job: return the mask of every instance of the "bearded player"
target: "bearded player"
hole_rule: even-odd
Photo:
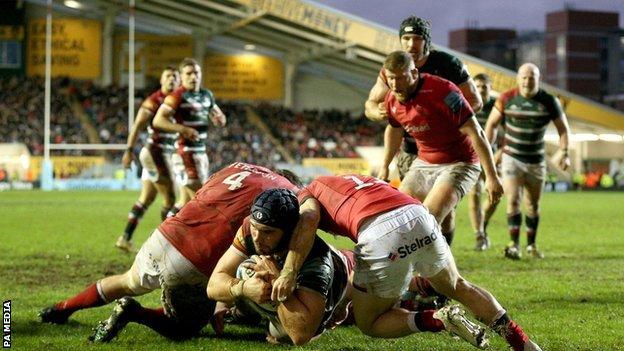
[[[129,168],[133,157],[132,151],[137,141],[140,132],[147,127],[148,135],[147,143],[140,151],[139,158],[142,168],[142,186],[139,198],[132,208],[128,215],[128,220],[123,235],[118,238],[115,246],[124,251],[130,252],[133,247],[132,236],[140,220],[147,209],[153,202],[158,192],[163,196],[163,205],[161,211],[161,219],[164,220],[175,201],[175,196],[171,172],[171,156],[174,149],[174,143],[177,135],[173,133],[163,132],[152,126],[152,119],[167,95],[179,86],[180,78],[178,70],[174,67],[168,66],[163,71],[160,80],[161,88],[144,100],[138,112],[127,141],[127,148],[122,157],[122,163],[125,168]]]
[[[158,227],[140,249],[131,268],[125,273],[104,278],[90,285],[79,294],[42,310],[39,314],[43,322],[62,324],[76,311],[103,305],[125,296],[139,296],[162,287],[164,308],[154,309],[142,308],[135,300],[127,298],[119,300],[112,316],[98,327],[94,336],[95,341],[110,341],[128,321],[141,323],[168,337],[178,339],[193,336],[207,324],[214,308],[214,302],[206,299],[205,286],[219,258],[227,250],[243,220],[249,213],[254,198],[263,191],[270,188],[281,187],[296,191],[297,187],[291,183],[299,181],[291,174],[285,174],[288,178],[261,166],[242,163],[234,163],[213,175],[199,191],[195,199],[190,202],[175,217],[169,218]],[[306,216],[302,216],[302,221],[306,222]]]
[[[402,21],[399,32],[400,43],[402,50],[411,55],[419,72],[430,74],[444,78],[456,84],[474,111],[480,110],[483,103],[475,85],[468,72],[465,64],[456,57],[443,51],[432,49],[431,36],[431,26],[430,22],[422,18],[411,16]],[[387,114],[384,101],[387,92],[391,90],[384,68],[382,66],[375,84],[370,90],[368,99],[365,104],[365,114],[367,118],[376,121],[386,120]],[[406,131],[403,135],[403,142],[397,157],[397,167],[401,181],[405,177],[413,161],[417,158],[418,150],[415,139]],[[391,127],[387,125],[384,136],[384,159],[379,175],[380,179],[388,180],[389,173],[388,168],[401,144],[397,145],[392,145],[387,141],[391,132]]]

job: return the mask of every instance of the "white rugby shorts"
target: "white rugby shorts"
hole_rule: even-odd
[[[546,170],[546,162],[544,161],[540,163],[532,164],[523,162],[507,154],[503,153],[502,158],[502,174],[503,178],[516,178],[523,183],[532,184],[543,184],[545,180]]]
[[[191,184],[193,182],[199,181],[200,185],[205,183],[209,176],[209,160],[206,153],[185,153],[186,162],[180,154],[176,153],[172,155],[173,172],[175,177],[176,184],[184,186]]]
[[[404,186],[409,188],[412,193],[416,194],[425,195],[429,193],[436,183],[441,182],[445,182],[453,184],[456,193],[460,200],[467,194],[477,181],[481,173],[481,168],[479,164],[473,164],[464,162],[460,162],[445,164],[431,164],[418,158],[412,164],[408,172],[403,180]]]
[[[451,257],[450,250],[434,217],[421,205],[406,205],[366,220],[359,229],[358,243],[355,248],[355,267],[354,284],[367,290],[367,292],[381,298],[398,298],[407,288],[412,277],[417,273],[424,277],[433,276],[449,265]]]
[[[152,153],[147,147],[143,147],[139,154],[139,160],[142,166],[141,180],[154,182],[158,182],[166,179],[170,179],[172,174],[171,153],[162,153],[161,160],[155,160]]]
[[[151,290],[157,289],[161,287],[161,283],[165,283],[167,286],[190,285],[207,283],[208,278],[202,273],[169,242],[157,228],[144,243],[141,247],[135,258],[134,265],[136,266],[139,280],[141,287]]]

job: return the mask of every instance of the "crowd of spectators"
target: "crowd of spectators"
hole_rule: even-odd
[[[230,103],[218,103],[226,115],[228,120],[226,128],[210,128],[208,135],[208,151],[211,173],[235,161],[253,163],[271,167],[277,162],[282,160],[281,156],[267,136],[247,121],[245,105]]]
[[[298,162],[307,157],[357,157],[355,145],[382,145],[383,125],[370,122],[360,115],[338,110],[306,110],[298,112],[278,106],[263,104],[254,108],[282,144]],[[90,81],[81,81],[55,77],[52,81],[51,108],[51,143],[89,143],[85,130],[70,105],[69,97],[75,97],[90,120],[102,143],[125,144],[128,133],[128,95],[127,88],[114,86],[98,87]],[[10,77],[0,79],[0,88],[3,93],[3,102],[0,106],[0,123],[3,127],[0,132],[0,142],[24,142],[33,155],[42,155],[43,149],[44,80],[40,77],[26,78]],[[211,128],[209,133],[211,170],[218,169],[233,161],[251,162],[269,165],[282,161],[282,156],[276,149],[267,136],[246,120],[245,105],[232,103],[219,103],[228,117],[227,128]],[[136,92],[136,111],[151,89]],[[68,153],[73,155],[88,154],[83,151],[77,150]]]
[[[85,112],[90,118],[91,122],[96,129],[101,142],[107,144],[122,144],[126,143],[128,132],[128,88],[114,85],[103,87],[97,87],[90,81],[74,81],[71,90],[79,100]],[[135,111],[137,111],[142,101],[141,97],[134,100],[136,101]],[[135,96],[142,96],[147,95],[143,90],[136,90]]]
[[[375,123],[368,120],[361,114],[355,114],[350,112],[333,109],[325,110],[305,110],[298,112],[280,106],[266,105],[261,105],[256,108],[257,112],[283,145],[299,163],[304,158],[320,157],[325,158],[346,158],[359,157],[355,149],[356,146],[374,146],[383,145],[383,133],[385,125],[381,123]]]
[[[20,142],[26,144],[32,155],[42,155],[44,149],[43,145],[44,133],[44,79],[39,77],[27,78],[14,77],[0,78],[0,90],[2,94],[2,103],[0,103],[0,142],[5,143]],[[64,94],[68,86],[68,80],[63,78],[56,78],[51,81],[51,93],[50,142],[55,143],[85,143],[86,139],[80,121],[75,118]]]

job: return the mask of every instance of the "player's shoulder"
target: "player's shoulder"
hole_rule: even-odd
[[[540,88],[537,93],[534,97],[535,100],[540,101],[549,102],[553,102],[557,99],[556,98],[553,94],[551,94]]]
[[[164,99],[164,103],[174,108],[177,108],[178,104],[182,101],[182,97],[186,90],[183,86],[180,86],[168,94]]]
[[[505,91],[499,95],[499,100],[506,102],[518,96],[519,94],[519,88],[515,87],[517,88],[508,89],[510,90]]]
[[[168,94],[163,92],[161,89],[158,89],[150,94],[147,99],[157,102],[162,101]]]
[[[177,88],[170,93],[169,92],[168,97],[173,97],[177,99],[181,98],[182,95],[187,91],[185,87],[181,86]]]
[[[542,104],[552,113],[556,115],[561,114],[562,110],[561,104],[558,98],[553,94],[551,94],[542,89],[539,89],[538,93],[534,96],[534,100]]]
[[[432,63],[441,64],[439,65],[450,64],[462,64],[461,60],[457,57],[451,54],[444,51],[436,50],[431,50],[429,54],[429,56],[428,60],[432,60]]]

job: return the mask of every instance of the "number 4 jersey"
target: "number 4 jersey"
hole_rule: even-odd
[[[252,203],[256,196],[266,189],[275,188],[287,188],[296,192],[298,188],[280,175],[266,168],[244,163],[234,163],[214,174],[196,194],[195,198],[188,203],[173,217],[169,218],[160,225],[158,229],[181,254],[194,264],[196,268],[207,276],[211,274],[218,260],[231,244],[238,228],[242,225],[244,218],[249,215]]]
[[[366,219],[405,205],[421,203],[417,200],[400,192],[381,180],[372,177],[359,175],[346,175],[344,176],[325,176],[317,178],[299,193],[300,204],[312,196],[321,204],[321,217],[319,228],[333,234],[346,236],[357,243],[359,225]]]

